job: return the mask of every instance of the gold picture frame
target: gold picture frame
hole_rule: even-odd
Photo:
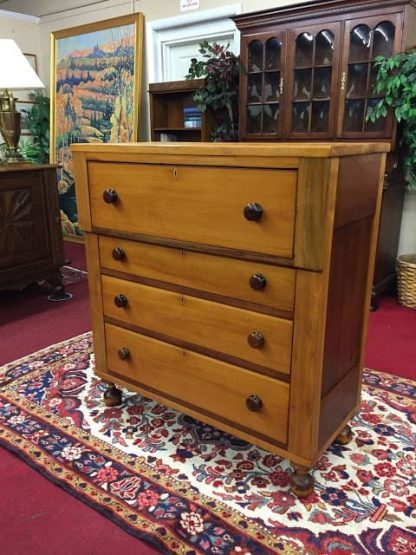
[[[138,140],[140,99],[142,79],[143,35],[143,13],[128,15],[57,31],[51,34],[51,63],[50,162],[58,165],[58,188],[64,233],[82,235],[78,227],[75,191],[70,144],[82,142],[130,142]]]
[[[38,71],[37,58],[36,54],[30,53],[25,53],[27,52],[23,53],[23,54],[31,66],[34,71],[38,74]]]

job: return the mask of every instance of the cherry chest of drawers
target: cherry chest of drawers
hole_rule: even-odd
[[[348,422],[359,408],[363,350],[370,297],[386,144],[275,144],[145,143],[141,144],[73,145],[80,226],[85,230],[97,375],[110,384],[105,396],[107,404],[121,403],[121,395],[115,384],[126,386],[291,460],[294,466],[290,487],[300,496],[309,494],[314,482],[308,471],[333,440],[349,441]]]

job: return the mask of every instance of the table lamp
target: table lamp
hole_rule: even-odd
[[[21,114],[15,110],[15,100],[10,90],[29,89],[44,88],[43,84],[13,39],[0,39],[0,132],[6,145],[6,163],[14,163],[23,161],[23,157],[19,152],[18,147],[21,130],[20,120]]]

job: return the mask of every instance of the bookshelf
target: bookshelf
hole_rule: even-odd
[[[197,142],[210,140],[210,129],[209,118],[206,113],[201,113],[199,122],[197,107],[192,96],[203,83],[203,79],[197,80],[190,80],[153,83],[149,84],[151,135],[151,141],[184,141]]]

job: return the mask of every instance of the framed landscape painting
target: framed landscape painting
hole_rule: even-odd
[[[143,17],[141,13],[106,20],[52,33],[51,80],[51,163],[59,164],[58,175],[58,187],[63,233],[67,235],[81,236],[82,232],[78,229],[78,221],[70,145],[74,143],[111,142],[118,143],[129,142],[138,140],[138,135],[143,39]]]

